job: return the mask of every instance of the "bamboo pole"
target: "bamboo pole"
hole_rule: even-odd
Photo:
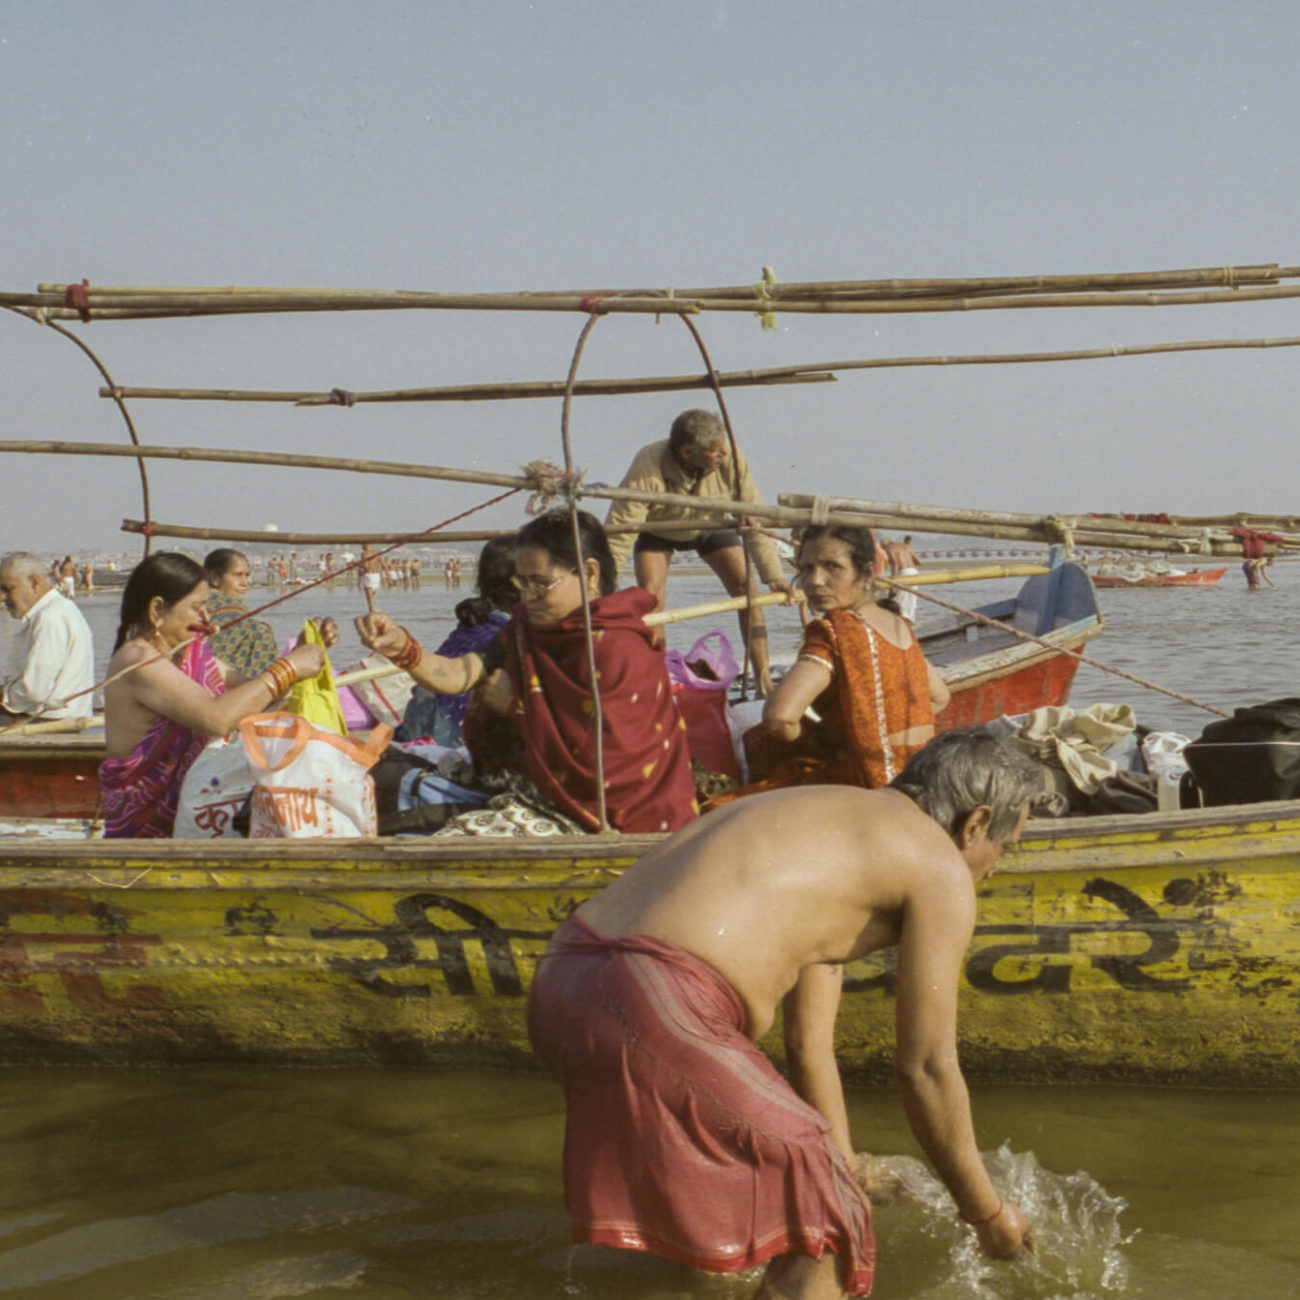
[[[1300,346],[1300,336],[1268,338],[1197,340],[1025,353],[931,355],[841,360],[722,374],[717,377],[723,387],[768,386],[836,381],[836,372],[902,368],[1024,364],[1107,359],[1216,350],[1267,350]],[[562,397],[565,388],[558,380],[516,383],[465,385],[365,392],[338,390],[334,392],[171,388],[100,387],[99,397],[121,399],[292,403],[304,407],[382,403],[483,401]],[[575,385],[575,395],[624,395],[686,390],[711,386],[708,375],[583,381]],[[335,393],[347,394],[342,401]]]
[[[1283,300],[1300,296],[1300,286],[1267,285],[1255,287],[1167,292],[1014,293],[998,296],[871,298],[825,296],[802,299],[779,297],[689,298],[682,296],[612,296],[595,299],[589,296],[521,294],[362,293],[345,299],[330,291],[274,296],[267,294],[222,295],[180,294],[121,298],[91,290],[85,310],[65,306],[59,296],[0,293],[0,306],[36,309],[41,320],[112,319],[157,319],[177,317],[268,313],[422,309],[667,315],[724,312],[856,315],[1102,307],[1154,307]]]
[[[334,406],[374,403],[493,401],[564,397],[565,386],[561,381],[479,384],[362,392],[339,389],[332,392],[124,387],[99,389],[99,397],[156,400],[292,403],[301,407]],[[580,381],[573,386],[575,395],[605,396],[659,393],[712,387],[709,375],[679,375]],[[718,381],[725,387],[772,386],[835,382],[834,376],[811,367],[780,367],[719,374]]]
[[[838,497],[819,498],[804,494],[780,494],[778,502],[793,508],[811,507],[819,501],[829,510],[855,513],[869,519],[873,526],[894,528],[905,527],[918,532],[948,532],[1015,540],[1059,540],[1068,531],[1079,544],[1113,546],[1126,549],[1184,550],[1186,546],[1200,547],[1207,539],[1214,554],[1240,555],[1240,544],[1227,529],[1215,530],[1174,524],[1163,524],[1103,515],[1069,515],[1049,516],[870,501]],[[1300,536],[1286,539],[1288,545],[1300,545]]]
[[[705,500],[686,494],[644,492],[635,489],[592,485],[577,488],[578,496],[600,500],[630,500],[677,507],[693,512],[698,520],[738,514],[785,526],[805,526],[816,516],[824,522],[887,528],[909,527],[915,531],[1037,542],[1059,542],[1069,533],[1077,545],[1190,554],[1241,555],[1237,540],[1210,538],[1207,550],[1203,533],[1168,531],[1172,526],[1082,516],[1054,517],[929,507],[783,494],[777,507],[722,498]],[[412,478],[434,479],[534,491],[538,483],[530,478],[405,463],[297,454],[184,448],[119,446],[115,444],[16,441],[0,443],[0,453],[88,455],[307,468]],[[1287,546],[1300,546],[1300,538],[1286,538]]]
[[[147,528],[151,536],[204,541],[220,540],[259,544],[331,547],[345,545],[412,543],[431,544],[483,542],[496,538],[513,536],[519,529],[512,528],[442,531],[429,535],[426,530],[412,529],[382,533],[353,534],[250,530],[191,526],[123,519],[119,531],[131,534],[142,534]],[[606,535],[635,534],[652,531],[658,534],[695,533],[701,530],[699,521],[682,521],[605,525]]]
[[[1215,516],[1169,516],[1171,524],[1198,527],[1221,527],[1229,529],[1239,527],[1259,531],[1274,531],[1284,533],[1300,533],[1300,515],[1267,515],[1248,512],[1240,512],[1236,514]]]
[[[170,447],[125,447],[114,444],[29,441],[0,441],[0,454],[7,453],[151,458],[187,461],[317,469],[408,478],[433,479],[500,487],[532,492],[539,488],[536,478],[457,470],[418,464],[298,454]],[[701,498],[687,494],[666,493],[600,485],[578,485],[577,496],[598,500],[629,500],[684,508],[696,515],[696,532],[718,519],[738,514],[783,525],[808,524],[812,511],[720,498]],[[860,516],[833,512],[828,521],[851,524],[862,522]]]
[[[765,267],[762,283],[685,289],[597,288],[537,291],[513,296],[524,297],[590,297],[668,295],[672,297],[735,297],[749,300],[758,295],[803,297],[829,294],[898,295],[913,293],[941,293],[953,296],[1002,291],[1045,292],[1115,289],[1220,286],[1230,288],[1243,284],[1270,283],[1300,275],[1300,268],[1281,268],[1277,263],[1139,272],[980,277],[894,278],[854,281],[780,282]],[[287,288],[270,286],[140,286],[86,285],[89,295],[140,301],[161,297],[199,294],[210,298],[231,299],[262,297],[277,299],[305,296],[325,296],[338,301],[370,299],[376,291]],[[56,282],[38,284],[38,295],[57,298],[61,306],[70,290],[83,287]],[[409,291],[378,291],[393,297],[408,298],[415,296]]]

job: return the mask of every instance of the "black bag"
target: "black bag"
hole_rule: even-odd
[[[1200,803],[1211,806],[1300,798],[1300,698],[1287,698],[1236,710],[1231,718],[1209,724],[1198,738],[1187,745],[1183,753],[1201,794]]]

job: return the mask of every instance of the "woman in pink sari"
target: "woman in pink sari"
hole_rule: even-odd
[[[323,664],[323,653],[318,646],[299,646],[250,680],[217,659],[205,640],[211,629],[204,606],[209,592],[204,571],[195,561],[177,553],[159,553],[144,560],[130,575],[123,593],[121,620],[105,692],[106,759],[99,769],[106,838],[158,838],[171,836],[183,778],[209,739],[230,733],[244,717],[267,709],[301,677],[314,676]]]

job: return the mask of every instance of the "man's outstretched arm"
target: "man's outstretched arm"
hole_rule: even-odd
[[[956,1033],[958,974],[974,928],[974,891],[963,881],[954,882],[948,873],[935,872],[906,904],[898,949],[895,1071],[908,1121],[917,1139],[955,1201],[960,1215],[975,1228],[985,1253],[998,1258],[1016,1255],[1025,1243],[1028,1223],[1014,1205],[1003,1203],[986,1170],[976,1142],[967,1089],[957,1058]]]

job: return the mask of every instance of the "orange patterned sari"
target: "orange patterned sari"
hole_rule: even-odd
[[[832,671],[831,682],[813,704],[821,724],[806,722],[800,740],[786,744],[757,726],[744,735],[752,783],[743,793],[807,784],[846,784],[876,789],[889,784],[921,744],[890,744],[888,736],[934,723],[926,661],[914,635],[907,649],[899,649],[848,610],[834,610],[808,624],[799,657],[814,660]]]

